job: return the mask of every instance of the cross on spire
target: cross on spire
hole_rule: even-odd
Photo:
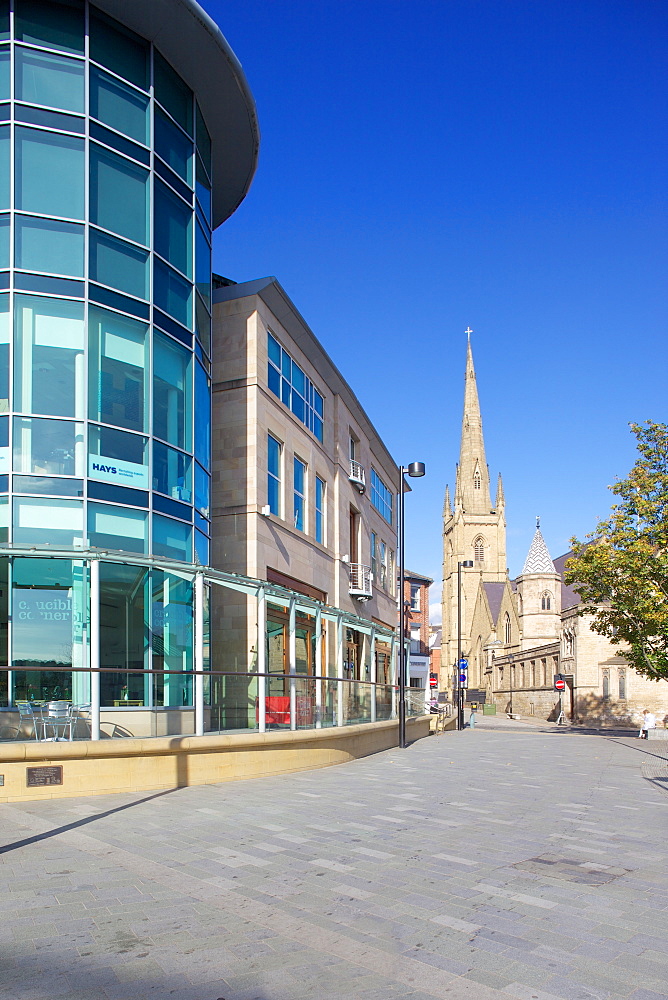
[[[467,326],[467,330],[466,328],[465,332],[466,333],[468,338],[470,339],[470,336],[473,331],[470,327],[471,326]]]

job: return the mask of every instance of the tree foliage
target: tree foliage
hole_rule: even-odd
[[[612,506],[610,517],[598,524],[596,530],[583,542],[572,539],[573,556],[566,565],[566,581],[574,586],[584,604],[580,614],[593,614],[592,628],[620,647],[619,651],[639,673],[654,679],[668,678],[668,425],[647,421],[643,424],[630,424],[637,439],[638,457],[628,477],[609,488],[620,500]]]

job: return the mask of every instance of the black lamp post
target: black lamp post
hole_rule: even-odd
[[[398,531],[399,567],[399,672],[399,747],[404,750],[406,743],[405,683],[406,679],[405,621],[404,602],[404,584],[405,580],[404,553],[404,474],[415,478],[425,476],[425,465],[421,462],[415,462],[406,467],[400,466],[398,502]]]
[[[473,567],[473,561],[468,560],[458,562],[457,607],[458,611],[457,632],[457,643],[458,647],[456,672],[457,682],[457,728],[461,731],[464,727],[464,689],[460,682],[461,673],[460,666],[460,662],[462,658],[461,613],[461,571],[462,567],[467,568]]]

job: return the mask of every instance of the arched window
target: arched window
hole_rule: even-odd
[[[610,674],[608,670],[604,670],[602,678],[602,694],[604,700],[610,700]]]
[[[474,474],[474,487],[477,491],[481,489],[481,476],[480,472],[477,467]]]
[[[484,555],[485,545],[484,540],[482,536],[478,536],[474,542],[474,560],[477,562],[484,562]]]
[[[618,672],[619,686],[619,700],[626,700],[627,695],[626,692],[626,671],[624,668],[620,668]]]
[[[541,610],[551,610],[551,596],[550,592],[545,591],[541,598]]]
[[[506,612],[504,621],[505,641],[507,645],[511,643],[512,635],[511,621],[508,612]]]

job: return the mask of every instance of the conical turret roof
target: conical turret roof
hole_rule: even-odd
[[[548,574],[555,574],[556,570],[549,553],[547,546],[540,530],[539,518],[537,520],[537,527],[522,571],[522,575],[550,573]]]

